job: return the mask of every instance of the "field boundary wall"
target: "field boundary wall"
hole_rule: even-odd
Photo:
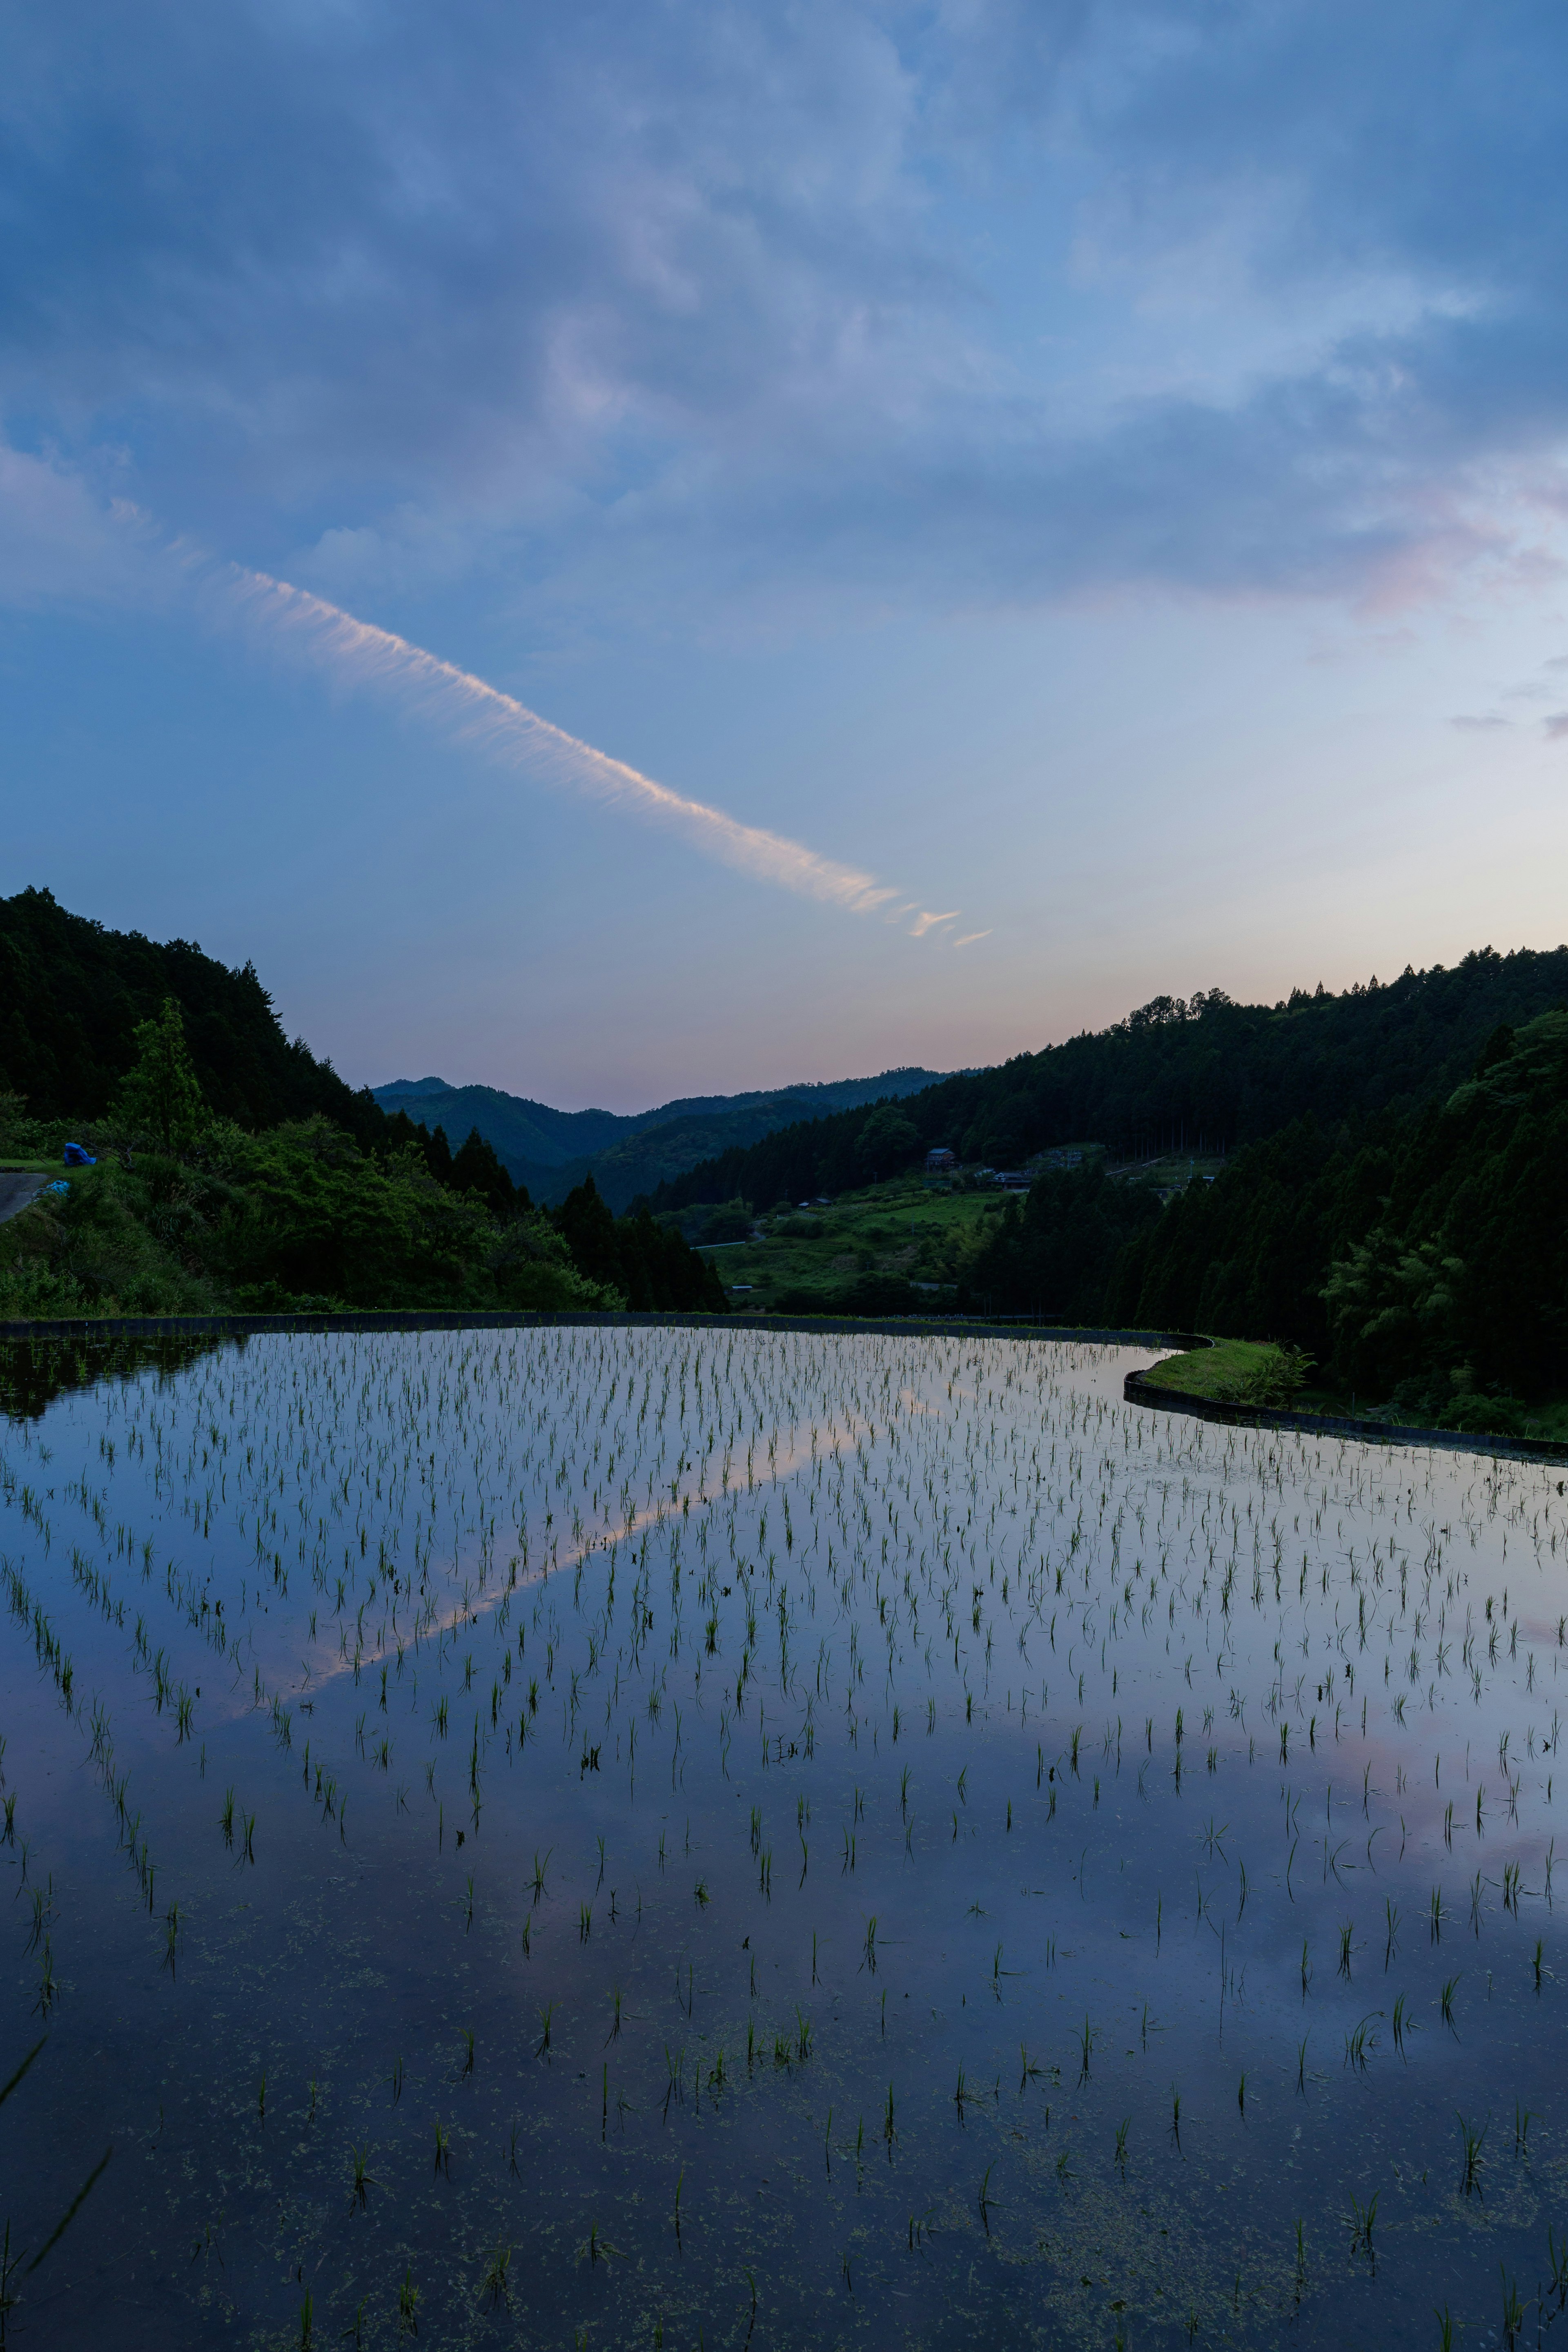
[[[587,1327],[811,1332],[842,1336],[1013,1337],[1186,1350],[1213,1344],[1201,1335],[1053,1325],[1015,1318],[994,1319],[947,1318],[866,1318],[667,1312],[384,1310],[381,1311],[263,1316],[212,1315],[83,1318],[0,1321],[0,1341],[202,1337],[237,1338],[281,1334],[434,1332],[584,1326]]]
[[[1407,1445],[1550,1465],[1568,1465],[1568,1445],[1558,1441],[1521,1438],[1396,1424],[1371,1418],[1330,1416],[1228,1403],[1163,1387],[1145,1371],[1134,1370],[1124,1379],[1123,1392],[1126,1402],[1187,1415],[1227,1426],[1294,1432],[1387,1445]]]

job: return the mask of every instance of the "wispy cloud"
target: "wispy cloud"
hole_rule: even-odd
[[[389,695],[502,764],[676,830],[701,854],[764,882],[857,915],[876,914],[900,895],[877,877],[671,789],[568,733],[486,680],[289,583],[235,564],[205,573],[223,602],[255,633],[313,665],[372,691]],[[922,913],[910,929],[917,938],[956,917]]]

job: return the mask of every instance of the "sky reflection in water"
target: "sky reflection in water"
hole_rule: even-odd
[[[1044,1343],[577,1328],[478,1335],[258,1339],[28,1404],[4,1433],[4,1757],[10,1921],[2,2073],[49,2039],[0,2116],[12,2240],[36,2251],[109,2144],[110,2165],[11,2317],[19,2344],[263,2345],[317,2343],[484,2345],[1432,2344],[1446,2305],[1473,2341],[1502,2340],[1510,2282],[1531,2332],[1561,2309],[1551,2265],[1568,2218],[1562,2140],[1563,1956],[1550,1895],[1565,1591],[1557,1471],[1221,1430],[1122,1403],[1132,1352]]]

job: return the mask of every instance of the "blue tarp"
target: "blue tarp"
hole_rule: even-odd
[[[70,1167],[90,1166],[97,1164],[95,1156],[90,1154],[80,1145],[73,1141],[66,1144],[63,1156],[64,1164]]]

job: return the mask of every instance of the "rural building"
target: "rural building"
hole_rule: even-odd
[[[934,1147],[927,1152],[925,1164],[927,1172],[932,1174],[951,1171],[957,1167],[956,1154],[948,1147]]]

